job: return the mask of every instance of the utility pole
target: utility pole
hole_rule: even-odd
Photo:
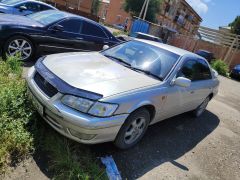
[[[141,10],[141,12],[140,11],[139,18],[141,18],[142,16],[143,15],[143,20],[145,20],[146,17],[147,11],[148,10],[149,2],[150,0],[146,0],[144,2]],[[143,14],[143,11],[144,11],[144,14]],[[145,10],[145,11],[144,10]]]

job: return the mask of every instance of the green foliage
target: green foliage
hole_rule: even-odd
[[[12,164],[17,162],[29,154],[33,150],[31,133],[26,130],[28,122],[32,117],[32,112],[31,108],[26,105],[28,104],[27,97],[25,82],[21,77],[22,68],[20,66],[20,62],[18,57],[9,57],[6,62],[1,61],[0,64],[0,127],[0,173],[5,171],[8,164]]]
[[[95,15],[97,15],[99,10],[100,4],[100,0],[93,0],[92,3],[91,13]]]
[[[43,149],[48,153],[51,158],[50,165],[50,169],[55,173],[55,179],[92,179],[106,179],[105,173],[104,173],[103,169],[100,169],[98,164],[94,156],[90,153],[89,149],[85,146],[71,141],[59,135],[52,131],[48,131],[45,135],[49,137],[44,139],[44,144]]]
[[[16,164],[31,154],[31,153],[44,152],[45,156],[48,155],[50,160],[49,167],[55,179],[106,179],[105,174],[103,169],[99,168],[99,166],[94,155],[84,146],[74,142],[61,136],[48,126],[44,122],[37,114],[28,98],[27,90],[25,80],[21,77],[22,71],[21,63],[18,57],[8,57],[6,61],[0,61],[0,174],[5,173],[8,166]]]
[[[220,60],[216,60],[211,63],[212,68],[216,70],[219,74],[224,76],[228,76],[229,68],[228,66],[224,61]]]
[[[228,25],[231,27],[231,32],[236,34],[239,35],[240,35],[240,16],[237,16],[233,22]]]
[[[141,11],[142,7],[144,3],[144,0],[125,0],[124,8],[126,12],[129,12],[133,15],[131,16],[136,16],[138,17]],[[157,14],[159,14],[162,1],[163,0],[150,0],[149,3],[148,10],[146,16],[146,20],[152,22],[156,22],[156,18]]]

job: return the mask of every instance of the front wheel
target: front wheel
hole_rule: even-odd
[[[141,140],[145,133],[148,127],[150,120],[150,116],[149,112],[145,109],[139,109],[134,112],[128,117],[126,121],[121,128],[116,138],[114,143],[118,148],[123,149],[127,149],[133,146],[139,142]]]
[[[210,98],[208,97],[193,111],[193,115],[196,117],[198,117],[202,115],[206,108],[210,100]]]
[[[34,48],[33,44],[29,39],[22,36],[15,36],[7,40],[5,44],[3,50],[4,56],[6,59],[6,56],[15,56],[19,54],[22,61],[30,61],[34,54]]]

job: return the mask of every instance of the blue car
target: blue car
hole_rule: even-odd
[[[52,6],[42,2],[33,0],[0,0],[0,13],[10,14],[23,15],[27,15],[41,11],[49,10],[53,9],[56,10],[56,8]]]
[[[235,66],[232,70],[230,74],[230,77],[237,79],[239,79],[240,81],[240,64],[239,64]]]

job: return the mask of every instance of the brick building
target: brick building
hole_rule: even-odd
[[[167,26],[168,27],[177,30],[179,33],[187,35],[194,35],[196,34],[200,24],[202,21],[202,19],[185,0],[165,0],[162,4],[160,15],[158,17],[158,24]]]
[[[181,34],[190,35],[195,35],[200,24],[202,20],[201,18],[185,0],[163,0],[161,6],[161,10],[157,18],[157,23],[160,25],[165,26],[170,29],[175,30]],[[128,21],[128,26],[130,26],[131,22],[127,20],[132,18],[129,13],[125,12],[123,7],[125,0],[99,0],[100,4],[99,8],[98,15],[104,22],[111,25],[120,24],[124,24]],[[77,9],[83,12],[87,13],[91,13],[92,4],[93,0],[50,0],[53,2],[73,9]]]
[[[163,0],[162,4],[161,5],[161,10],[157,18],[158,24],[161,25],[168,27],[169,29],[173,29],[182,34],[189,35],[195,35],[200,24],[202,20],[201,18],[185,0]],[[125,12],[123,8],[123,3],[124,5],[125,0],[107,0],[109,1],[108,8],[106,13],[105,22],[112,25],[117,24],[124,24],[126,21],[126,19],[130,19],[131,15],[130,14]]]

